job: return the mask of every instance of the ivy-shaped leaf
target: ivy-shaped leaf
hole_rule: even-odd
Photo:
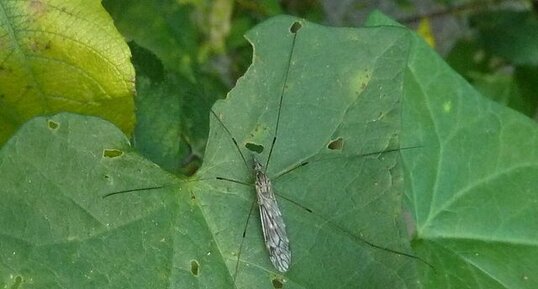
[[[420,266],[420,281],[427,288],[536,288],[538,284],[538,267],[535,261],[538,257],[538,184],[536,176],[538,168],[538,129],[536,122],[519,113],[498,104],[480,95],[424,43],[417,36],[413,37],[405,83],[405,96],[402,109],[402,124],[401,141],[403,146],[419,143],[424,147],[419,154],[402,153],[406,177],[406,202],[416,223],[413,247],[419,255],[425,258],[434,265],[436,271]],[[367,25],[398,25],[380,14],[373,14]]]

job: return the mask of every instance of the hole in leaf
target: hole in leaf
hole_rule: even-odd
[[[245,146],[247,149],[253,152],[255,152],[259,154],[263,152],[264,148],[262,145],[260,145],[252,143],[247,143]]]
[[[199,272],[199,265],[198,261],[194,260],[192,260],[191,263],[191,272],[194,276],[198,276]]]
[[[55,130],[59,127],[59,123],[56,122],[52,120],[49,120],[48,123],[48,127],[53,130]]]
[[[340,136],[340,138],[333,140],[329,143],[327,147],[331,150],[342,150],[343,146],[343,140]]]
[[[109,158],[113,158],[118,157],[122,155],[123,155],[123,151],[116,149],[104,149],[103,152],[103,156]]]
[[[191,147],[189,144],[189,149],[190,153],[185,157],[181,160],[181,164],[182,170],[187,176],[191,176],[200,168],[202,161],[200,157],[200,156],[193,152]]]
[[[303,27],[302,26],[299,22],[295,22],[290,28],[290,32],[295,33],[299,32],[297,31],[299,30]]]
[[[20,287],[23,281],[23,278],[21,276],[17,276],[13,279],[15,279],[14,282],[10,288],[12,289],[16,289]]]
[[[272,279],[272,284],[273,288],[283,288],[283,281],[277,278],[273,278],[275,279]]]

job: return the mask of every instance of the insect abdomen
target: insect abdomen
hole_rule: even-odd
[[[255,189],[256,189],[262,227],[265,243],[268,250],[270,259],[275,268],[279,271],[284,272],[288,271],[291,260],[291,252],[284,222],[274,194],[272,188],[271,182],[267,177],[261,165],[258,161],[254,160],[254,167],[256,175]]]

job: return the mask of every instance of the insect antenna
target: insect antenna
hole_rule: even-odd
[[[279,103],[276,121],[275,130],[266,162],[264,169],[264,173],[267,173],[267,169],[268,169],[273,150],[277,139],[280,122],[283,100],[290,69],[293,53],[295,46],[295,42],[298,34],[294,31],[294,36],[292,42],[291,51],[289,54],[287,62],[287,68],[284,76],[283,83],[282,87],[281,87]]]

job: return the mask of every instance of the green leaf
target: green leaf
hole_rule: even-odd
[[[117,33],[110,18],[97,0],[87,1],[72,1],[3,1],[0,5],[0,33],[3,37],[0,47],[0,57],[2,61],[0,68],[0,144],[4,143],[24,122],[37,115],[68,111],[98,115],[111,121],[128,133],[132,132],[134,121],[132,97],[134,93],[134,71],[130,61],[130,52],[121,35]]]
[[[187,79],[177,74],[164,71],[161,63],[155,55],[132,42],[130,44],[137,73],[137,84],[136,109],[137,121],[133,138],[135,148],[142,154],[163,168],[175,174],[190,175],[200,166],[209,130],[209,120],[208,116],[210,108],[223,89],[215,79],[204,75],[199,75],[198,79],[203,85],[203,90],[200,84],[196,85]]]
[[[139,45],[155,53],[163,62],[166,69],[177,72],[190,79],[194,78],[192,66],[196,61],[196,54],[198,47],[198,40],[199,36],[194,23],[191,19],[190,14],[193,9],[187,5],[179,5],[177,1],[170,0],[154,1],[116,1],[104,0],[103,4],[107,10],[113,17],[118,28],[124,36],[135,41]]]
[[[471,25],[476,27],[479,33],[478,34],[486,51],[505,58],[514,64],[523,65],[538,65],[538,19],[535,12],[530,11],[497,11],[493,12],[487,12],[476,15],[471,19]]]
[[[243,238],[243,229],[255,197],[253,187],[217,180],[217,176],[250,182],[252,177],[222,125],[213,116],[204,165],[194,178],[177,180],[132,151],[125,137],[111,125],[95,118],[63,114],[48,118],[37,118],[26,124],[0,151],[0,174],[8,180],[0,188],[0,223],[1,285],[34,288],[76,287],[81,288],[271,288],[282,285],[286,288],[417,288],[416,260],[368,245],[363,240],[392,249],[409,252],[409,244],[400,219],[400,208],[403,185],[398,152],[386,150],[399,147],[400,111],[409,46],[409,34],[405,29],[390,27],[359,29],[327,28],[289,17],[276,17],[247,34],[255,49],[253,64],[228,97],[214,106],[215,113],[231,132],[250,162],[250,155],[244,147],[248,143],[262,145],[265,151],[256,157],[265,163],[274,133],[279,107],[281,111],[276,142],[268,168],[287,225],[293,257],[290,272],[281,275],[271,264],[262,238],[258,213],[253,213]],[[169,189],[153,190],[101,198],[106,193],[171,184]],[[275,176],[305,161],[310,163],[281,176]],[[241,254],[235,284],[234,279],[239,250]],[[341,146],[330,146],[333,141],[341,142]]]
[[[434,264],[436,271],[421,268],[421,282],[427,288],[537,288],[538,228],[538,178],[538,128],[535,122],[521,114],[504,107],[481,96],[420,40],[415,38],[409,61],[409,68],[405,83],[405,96],[402,119],[402,146],[419,143],[425,147],[420,154],[410,154],[403,152],[407,184],[407,201],[416,222],[416,234],[413,245],[418,254]]]
[[[522,113],[530,117],[535,114],[536,106],[536,100],[530,97],[526,97],[519,89],[517,80],[514,76],[501,73],[491,74],[485,74],[475,73],[471,76],[474,80],[473,86],[482,94],[487,97]]]
[[[376,244],[402,251],[406,251],[406,240],[399,224],[400,197],[402,181],[397,152],[381,153],[389,148],[397,148],[400,122],[400,100],[408,48],[405,30],[397,28],[380,28],[358,30],[326,28],[287,17],[277,17],[259,26],[247,35],[255,50],[253,64],[225,101],[218,102],[215,108],[216,113],[237,141],[250,166],[250,154],[244,146],[251,143],[264,146],[263,153],[254,157],[266,164],[275,128],[281,97],[284,93],[277,138],[267,172],[273,179],[275,189],[282,197],[279,201],[288,230],[293,254],[291,270],[282,277],[271,265],[262,237],[258,214],[254,214],[247,228],[244,243],[242,235],[245,221],[254,198],[253,187],[214,179],[219,176],[252,184],[252,170],[244,164],[226,130],[213,117],[204,165],[197,176],[207,181],[194,192],[214,236],[230,274],[234,275],[239,245],[243,242],[236,284],[238,288],[270,287],[271,278],[284,278],[287,288],[330,288],[338,285],[346,287],[391,288],[414,287],[416,260],[374,248],[361,241],[361,237]],[[343,144],[342,151],[327,148],[331,142],[340,138]],[[280,177],[275,177],[305,161],[310,163]],[[302,26],[296,34],[291,32],[294,22]],[[380,152],[367,158],[360,155],[373,152]],[[310,209],[311,213],[294,203]]]
[[[134,187],[145,187],[175,182],[173,177],[132,151],[125,136],[111,124],[95,117],[85,117],[69,114],[60,114],[51,118],[39,117],[24,125],[2,150],[0,156],[0,170],[2,177],[0,212],[0,244],[0,286],[13,289],[17,283],[22,288],[167,288],[171,279],[180,280],[181,269],[190,251],[186,231],[202,235],[201,231],[195,230],[196,218],[189,210],[189,195],[175,187],[176,195],[163,193],[131,194],[127,198],[111,197],[103,200],[103,194]]]
[[[472,76],[477,73],[484,74],[491,73],[493,64],[492,55],[487,54],[482,48],[477,40],[473,39],[467,39],[463,38],[456,42],[446,57],[445,60],[453,69],[461,75],[467,78],[468,81],[473,81]]]

